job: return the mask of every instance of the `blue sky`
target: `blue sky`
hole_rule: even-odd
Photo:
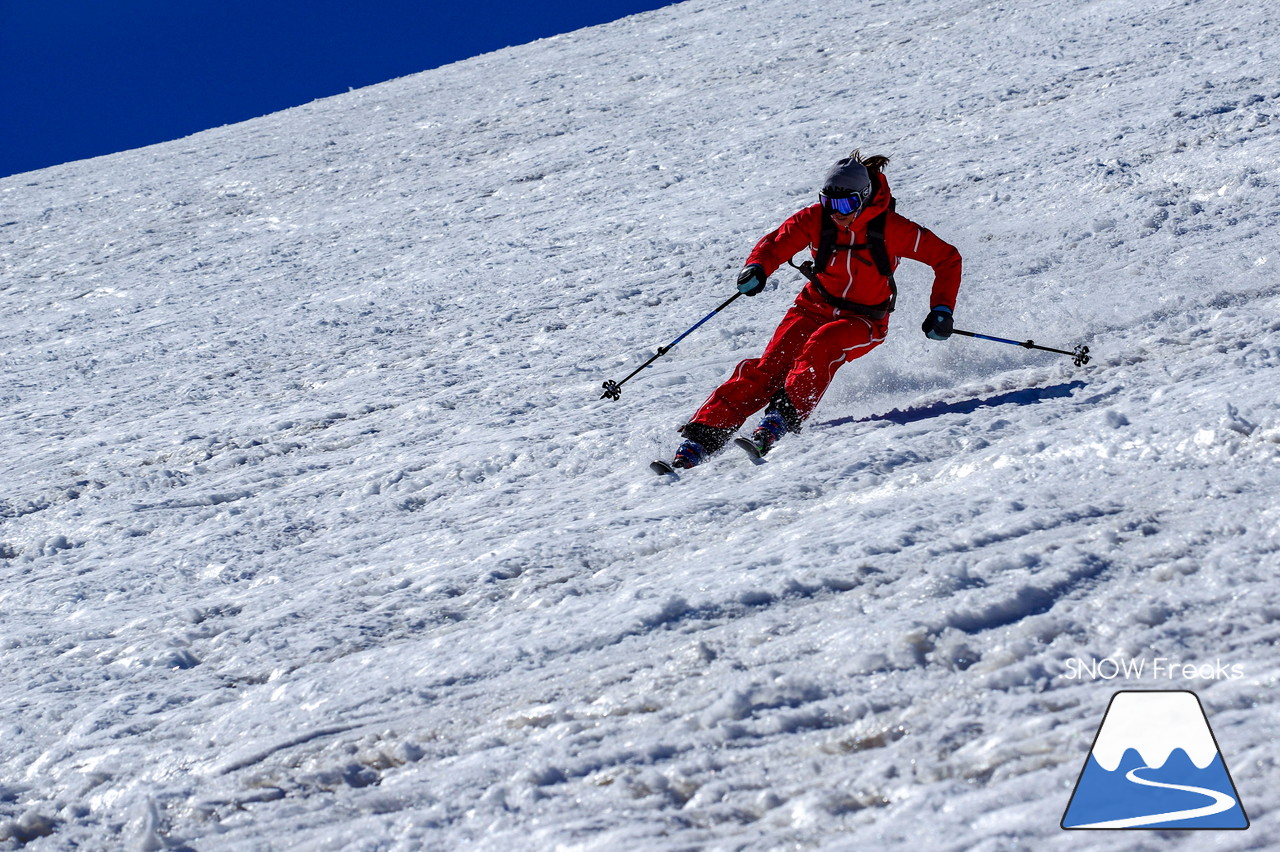
[[[512,45],[670,5],[669,0],[572,0],[565,2],[446,3],[437,0],[65,0],[0,0],[0,176],[182,137],[206,128],[232,123]]]

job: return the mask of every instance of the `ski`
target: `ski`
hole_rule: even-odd
[[[743,436],[739,436],[734,439],[734,443],[745,451],[750,459],[754,464],[761,465],[765,463],[765,459],[759,448],[750,438]]]
[[[658,459],[651,462],[649,466],[654,473],[660,475],[669,475],[676,476],[676,470],[671,464],[662,460]]]

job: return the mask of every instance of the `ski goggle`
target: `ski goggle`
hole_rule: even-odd
[[[824,209],[833,214],[848,215],[855,213],[862,207],[863,200],[860,196],[844,197],[834,197],[820,192],[819,197]]]

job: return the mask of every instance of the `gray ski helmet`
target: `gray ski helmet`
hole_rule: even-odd
[[[853,158],[840,159],[828,172],[822,185],[822,194],[831,197],[859,198],[864,206],[872,193],[872,182],[866,167]]]

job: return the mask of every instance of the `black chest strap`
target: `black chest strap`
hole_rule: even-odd
[[[866,243],[839,243],[838,238],[838,229],[831,215],[824,208],[821,213],[821,223],[819,245],[813,261],[808,261],[798,266],[791,261],[787,261],[805,276],[827,303],[839,309],[876,319],[881,319],[896,308],[897,288],[892,267],[885,243],[885,228],[889,211],[896,205],[891,198],[889,207],[871,220],[866,227]],[[818,272],[825,271],[837,251],[868,252],[877,270],[886,277],[891,297],[879,305],[863,305],[839,298],[828,292],[818,280]],[[869,263],[864,257],[853,255],[860,262]]]
[[[839,243],[838,238],[838,228],[828,211],[822,209],[819,241],[814,260],[814,267],[820,272],[827,269],[836,251],[868,251],[878,271],[883,275],[891,279],[893,271],[885,243],[885,231],[888,213],[896,206],[896,199],[891,198],[888,208],[869,221],[866,230],[867,243]],[[864,258],[858,258],[862,262],[866,262]]]

